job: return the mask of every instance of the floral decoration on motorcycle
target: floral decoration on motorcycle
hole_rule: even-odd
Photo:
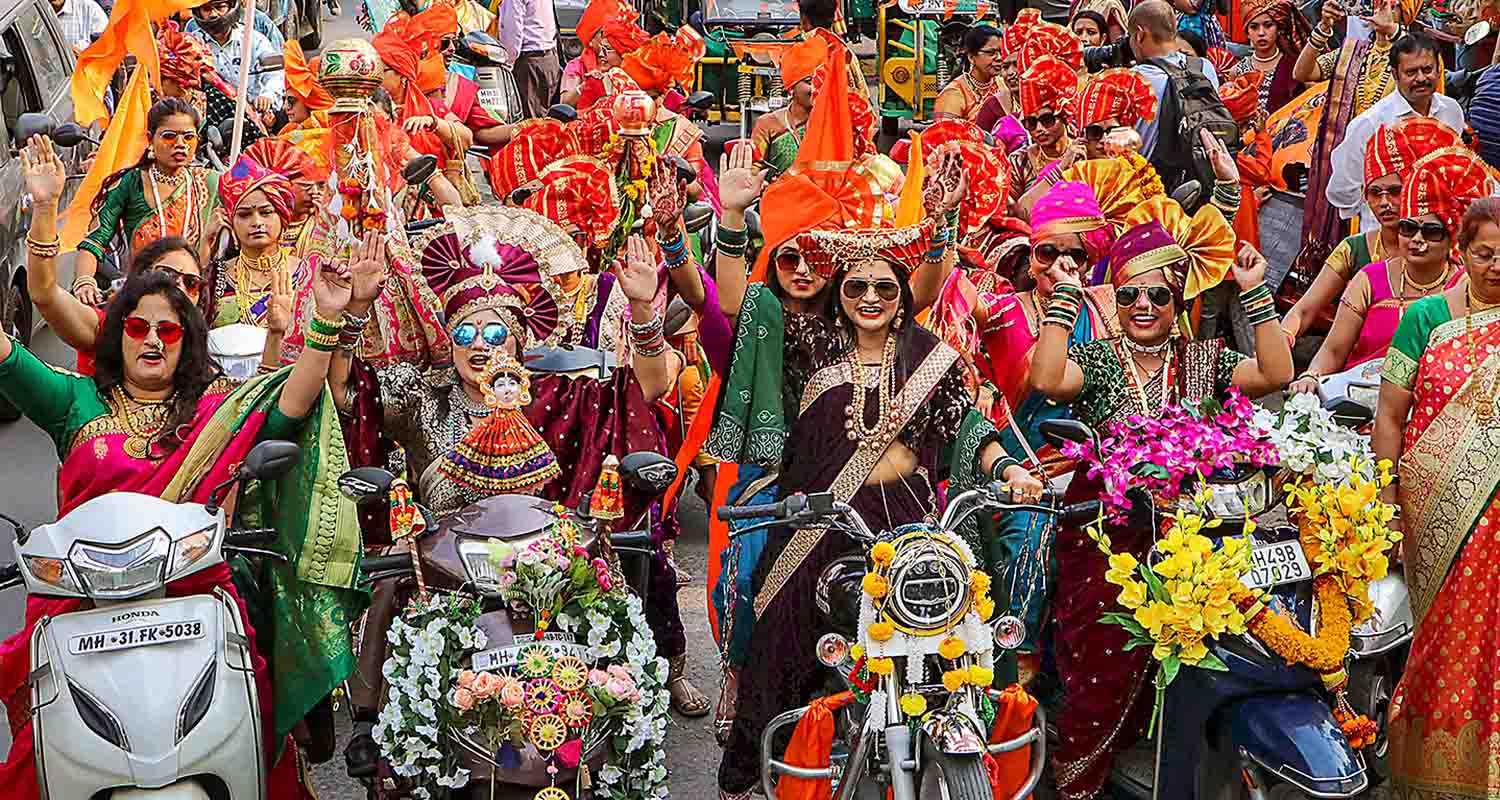
[[[390,687],[390,698],[372,734],[397,774],[413,783],[413,797],[442,797],[444,789],[466,786],[470,776],[459,758],[463,751],[489,759],[502,770],[518,768],[528,750],[547,762],[554,784],[535,795],[542,799],[563,796],[555,784],[564,770],[576,770],[580,785],[589,783],[588,761],[608,747],[608,761],[593,781],[595,796],[615,800],[657,800],[667,796],[664,750],[668,703],[665,660],[659,658],[639,599],[612,585],[607,566],[577,544],[577,528],[561,509],[549,532],[521,548],[494,542],[488,558],[496,571],[496,593],[519,614],[533,616],[536,632],[493,651],[476,622],[482,612],[482,599],[441,593],[411,603],[390,629],[391,653],[382,670]]]
[[[950,694],[972,685],[977,709],[987,725],[993,721],[993,707],[987,692],[994,680],[993,632],[986,622],[994,615],[996,606],[990,596],[990,576],[981,571],[970,547],[957,535],[917,524],[896,529],[891,540],[873,544],[869,556],[873,568],[863,577],[858,642],[850,651],[855,661],[849,678],[859,700],[867,703],[872,713],[882,713],[886,706],[880,678],[894,674],[897,658],[905,658],[905,690],[897,703],[903,714],[917,721],[927,713],[927,700],[914,689],[927,681],[927,656],[939,656],[946,664],[941,681]]]
[[[1099,443],[1102,453],[1095,452],[1093,443],[1065,442],[1061,450],[1065,456],[1085,462],[1088,478],[1100,480],[1104,487],[1101,499],[1107,519],[1120,521],[1133,506],[1126,491],[1141,488],[1151,493],[1162,507],[1171,506],[1207,474],[1236,465],[1260,467],[1276,463],[1277,452],[1260,427],[1254,423],[1254,405],[1233,388],[1225,404],[1211,398],[1196,406],[1185,404],[1169,406],[1157,416],[1135,416],[1109,426]]]

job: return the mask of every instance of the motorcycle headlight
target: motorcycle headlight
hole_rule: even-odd
[[[500,581],[502,570],[499,563],[505,554],[502,549],[510,545],[484,540],[462,540],[458,543],[457,548],[470,582],[483,591],[493,594],[498,593],[501,587]]]
[[[171,573],[177,573],[197,562],[211,552],[217,530],[216,524],[190,534],[176,541],[173,545],[173,555],[171,561]]]
[[[158,529],[121,546],[115,547],[79,542],[70,551],[68,561],[79,580],[85,593],[96,599],[111,600],[126,599],[148,593],[164,584],[172,542],[165,531]]]
[[[886,606],[896,627],[904,632],[920,635],[931,635],[950,628],[968,609],[971,597],[970,572],[962,555],[944,536],[913,532],[895,541],[897,552],[889,572],[890,594]]]
[[[79,588],[71,570],[65,560],[55,558],[36,556],[26,556],[24,560],[28,571],[32,577],[41,582],[69,592],[78,592]]]

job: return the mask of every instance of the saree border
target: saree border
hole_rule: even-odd
[[[1473,800],[1477,798],[1500,800],[1500,783],[1489,783],[1484,779],[1492,774],[1482,766],[1500,757],[1500,733],[1484,737],[1480,731],[1485,721],[1476,718],[1460,726],[1457,732],[1442,730],[1428,730],[1428,719],[1424,716],[1392,719],[1390,725],[1391,748],[1388,761],[1392,772],[1393,797],[1403,800]],[[1475,759],[1482,760],[1478,772],[1463,767],[1474,763]]]
[[[850,502],[886,451],[910,422],[935,389],[941,379],[960,357],[958,351],[940,342],[909,377],[894,401],[902,423],[876,447],[858,448],[853,456],[840,471],[828,490],[843,502]],[[777,558],[754,602],[754,613],[758,620],[822,538],[827,526],[798,529]],[[813,380],[842,366],[847,372],[847,364],[821,369]],[[813,381],[804,393],[804,400],[812,393]]]
[[[1500,452],[1500,425],[1481,423],[1474,408],[1479,376],[1500,374],[1500,354],[1490,354],[1464,382],[1400,458],[1400,500],[1413,534],[1419,531],[1424,535],[1415,536],[1415,554],[1408,566],[1408,581],[1414,618],[1420,627],[1455,557],[1495,495],[1500,478],[1493,476],[1493,453]],[[1440,357],[1429,350],[1428,355],[1435,359]]]

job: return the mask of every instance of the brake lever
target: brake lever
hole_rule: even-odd
[[[222,551],[243,555],[252,556],[257,556],[274,559],[284,563],[289,563],[289,558],[281,553],[274,551],[251,547],[223,546]]]

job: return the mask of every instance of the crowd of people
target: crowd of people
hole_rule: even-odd
[[[364,3],[369,37],[334,41],[311,59],[257,11],[251,58],[282,63],[242,85],[240,6],[213,0],[175,18],[153,19],[155,51],[129,85],[74,80],[114,116],[101,153],[64,209],[68,173],[51,140],[35,136],[20,152],[31,207],[26,276],[30,298],[79,361],[62,371],[0,337],[0,392],[57,445],[59,514],[112,490],[198,498],[214,465],[232,463],[257,439],[310,442],[298,536],[329,538],[302,554],[292,592],[330,616],[361,593],[352,564],[392,543],[381,523],[351,518],[330,486],[348,466],[383,465],[407,476],[424,506],[443,516],[500,491],[527,491],[573,506],[597,484],[607,456],[648,449],[674,457],[712,506],[764,503],[795,492],[831,492],[879,531],[931,519],[960,488],[999,480],[1024,501],[1076,467],[1042,437],[1043,421],[1072,418],[1096,427],[1212,398],[1316,392],[1323,378],[1384,358],[1374,446],[1400,476],[1384,496],[1399,506],[1417,635],[1390,717],[1390,769],[1407,797],[1495,797],[1500,785],[1493,749],[1500,733],[1494,589],[1500,339],[1500,173],[1483,158],[1463,105],[1442,93],[1451,56],[1417,24],[1418,4],[1380,0],[1361,18],[1326,0],[1313,18],[1293,0],[1246,0],[1225,17],[1214,0],[1084,0],[1052,22],[1033,9],[967,31],[961,72],[934,98],[933,121],[885,148],[866,81],[831,0],[801,2],[801,29],[778,56],[785,101],[710,164],[702,129],[680,112],[706,44],[694,27],[649,34],[635,8],[619,0],[592,0],[577,27],[583,55],[559,64],[551,3],[433,0],[420,10]],[[677,487],[658,503],[646,611],[678,714],[715,717],[721,798],[748,798],[760,780],[760,737],[770,719],[818,692],[816,583],[824,567],[855,544],[823,532],[710,521],[710,606],[724,675],[715,702],[685,675],[688,637],[679,608]],[[1068,800],[1101,797],[1115,756],[1144,734],[1151,658],[1100,617],[1115,604],[1107,560],[1089,534],[1014,513],[971,540],[1005,610],[1024,623],[1014,676],[1024,684],[1052,672],[1064,696],[1051,777]],[[461,443],[496,410],[485,402],[492,360],[557,345],[596,348],[618,359],[609,377],[533,375],[524,416],[561,468],[511,481],[454,480],[459,471],[513,475],[531,449],[479,464]],[[270,716],[271,798],[306,795],[290,725],[345,679],[365,738],[383,696],[379,663],[308,672],[306,664],[352,664],[349,637],[328,629],[292,663],[257,657],[262,702],[290,703]],[[471,30],[490,30],[510,52],[525,118],[497,119],[451,48]],[[30,631],[56,604],[28,598],[25,629],[0,647],[0,681],[16,742],[30,742],[25,674]],[[221,172],[201,158],[215,104],[245,93],[251,143]],[[208,331],[233,324],[266,329],[260,375],[230,380],[209,353]],[[100,44],[125,42],[93,0],[53,3],[83,66]],[[1305,195],[1301,229],[1261,227],[1259,210],[1275,190]],[[36,797],[36,761],[23,745],[0,767],[7,796]],[[1299,241],[1289,280],[1269,279],[1261,242]],[[1121,523],[1107,530],[1114,547],[1144,558],[1157,531]],[[239,593],[227,568],[171,591]],[[1212,316],[1243,321],[1236,341],[1198,335]],[[271,636],[286,605],[241,609]],[[707,206],[715,224],[690,231],[688,209]],[[59,259],[71,251],[74,283],[59,282]],[[554,101],[577,109],[571,122],[546,114]],[[102,278],[107,262],[125,265],[119,282]]]

